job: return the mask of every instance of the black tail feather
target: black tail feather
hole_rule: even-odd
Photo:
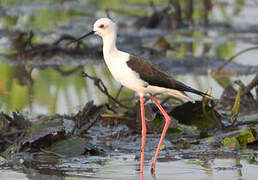
[[[191,88],[188,90],[186,91],[189,92],[205,97],[210,97],[212,96],[208,94],[197,90],[192,88]]]

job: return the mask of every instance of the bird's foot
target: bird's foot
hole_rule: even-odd
[[[152,164],[151,173],[151,174],[155,176],[155,164]]]

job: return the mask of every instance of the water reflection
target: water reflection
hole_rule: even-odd
[[[157,180],[182,179],[225,179],[226,176],[229,179],[255,179],[258,166],[255,166],[249,163],[249,159],[243,157],[240,159],[212,159],[205,161],[198,159],[183,160],[160,162],[157,165],[156,174],[152,175],[150,171],[151,165],[151,161],[149,162],[145,161],[144,172],[143,174],[139,173],[139,163],[133,156],[123,155],[118,156],[114,156],[108,160],[101,164],[92,162],[83,164],[78,161],[74,161],[74,165],[70,159],[69,167],[64,167],[64,165],[58,165],[51,168],[46,168],[46,166],[39,168],[28,168],[28,167],[23,170],[26,172],[7,170],[0,170],[3,178],[9,175],[9,177],[24,179],[32,179],[36,175],[42,178],[49,178],[50,176],[55,179],[83,179],[87,178],[92,179],[123,179],[128,180],[133,179],[150,180],[148,179]],[[26,177],[24,173],[28,174]]]

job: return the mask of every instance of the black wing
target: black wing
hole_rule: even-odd
[[[134,71],[138,73],[141,79],[142,79],[150,85],[161,87],[178,90],[181,91],[191,92],[200,95],[208,95],[200,91],[194,89],[174,79],[151,64],[147,61],[139,58],[135,56],[130,56],[129,60],[127,61],[127,65]]]

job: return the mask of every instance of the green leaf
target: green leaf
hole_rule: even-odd
[[[237,138],[240,144],[244,147],[246,147],[247,144],[250,143],[254,142],[256,140],[252,132],[252,129],[251,131],[248,127],[248,129],[244,129]]]
[[[226,147],[237,148],[239,147],[239,143],[236,137],[230,137],[226,138],[225,137],[222,141],[221,139],[221,143]]]
[[[161,145],[160,150],[164,150],[165,149],[165,145]]]
[[[162,124],[163,120],[164,119],[160,117],[155,119],[154,120],[153,122],[154,126],[158,126]]]
[[[187,164],[191,164],[200,165],[204,164],[202,163],[204,162],[197,160],[193,161],[188,161]]]

